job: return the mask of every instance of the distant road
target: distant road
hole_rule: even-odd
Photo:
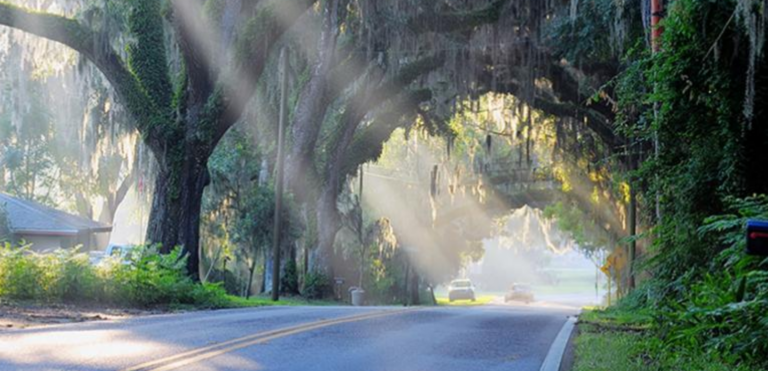
[[[529,306],[490,305],[478,307],[445,307],[409,309],[398,307],[277,307],[199,312],[153,316],[121,320],[62,325],[4,332],[0,334],[0,370],[237,370],[428,371],[486,371],[499,370],[538,371],[551,344],[569,315],[575,314],[575,310]]]

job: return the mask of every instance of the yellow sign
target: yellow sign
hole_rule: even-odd
[[[600,266],[600,270],[607,276],[610,276],[610,268],[607,264],[601,267]]]
[[[608,276],[612,276],[612,272],[622,272],[625,267],[627,262],[626,255],[624,249],[615,249],[606,259],[606,263],[599,269]]]

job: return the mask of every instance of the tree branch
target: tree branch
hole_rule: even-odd
[[[194,38],[194,30],[190,28],[203,23],[200,3],[186,0],[173,0],[171,4],[173,9],[170,20],[175,32],[180,51],[183,57],[186,71],[187,86],[186,93],[188,94],[187,98],[190,103],[202,103],[209,96],[213,89],[213,79],[208,60],[209,56],[205,54],[208,47],[212,49],[213,45],[204,45],[200,47],[199,43],[207,41]]]
[[[353,96],[340,120],[337,131],[326,148],[330,155],[326,168],[326,181],[331,183],[329,186],[337,193],[343,173],[343,163],[345,155],[351,144],[358,127],[368,113],[376,109],[398,95],[417,78],[438,68],[445,63],[444,55],[432,55],[418,60],[403,67],[399,73],[372,90],[363,88]]]
[[[403,117],[417,113],[420,104],[432,99],[432,91],[428,89],[421,89],[404,93],[394,100],[390,109],[377,115],[372,123],[356,134],[344,157],[342,171],[344,175],[352,174],[359,165],[378,159],[382,152],[384,144],[396,129],[403,126]]]
[[[425,33],[440,33],[457,32],[470,30],[483,25],[497,22],[501,15],[503,6],[510,0],[494,0],[491,4],[484,8],[478,10],[464,11],[457,11],[437,14],[424,12],[413,18],[408,21],[408,26],[413,32],[418,34]]]
[[[4,2],[0,2],[0,24],[36,35],[65,45],[77,51],[93,63],[103,73],[136,121],[138,130],[143,134],[149,147],[154,151],[162,151],[162,146],[150,132],[162,124],[162,116],[156,104],[148,96],[135,77],[127,68],[123,60],[111,49],[99,51],[96,47],[97,37],[93,31],[74,20],[63,16],[29,10]]]
[[[286,164],[286,186],[297,194],[304,194],[303,189],[307,189],[308,181],[315,176],[315,170],[312,166],[312,155],[315,149],[324,118],[330,105],[340,92],[360,75],[354,74],[348,74],[349,69],[345,69],[343,74],[329,72],[334,68],[334,62],[338,62],[336,53],[339,21],[339,0],[332,0],[325,3],[322,34],[317,49],[317,60],[312,67],[312,72],[309,80],[300,93],[292,125],[292,133],[293,139],[289,158]]]
[[[235,42],[236,51],[233,72],[227,76],[223,76],[224,81],[218,83],[222,88],[221,104],[223,108],[217,112],[217,126],[214,141],[218,141],[234,123],[239,120],[245,108],[256,90],[257,83],[263,72],[271,51],[283,34],[314,4],[317,0],[272,0],[261,6],[254,17],[247,23]]]

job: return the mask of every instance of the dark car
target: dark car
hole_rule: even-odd
[[[527,303],[534,302],[534,295],[532,289],[530,285],[524,284],[514,284],[511,288],[509,292],[505,296],[505,302],[514,301],[521,301]]]
[[[466,279],[459,279],[451,282],[448,288],[449,292],[449,302],[452,302],[456,300],[467,300],[476,301],[475,288],[470,280]]]

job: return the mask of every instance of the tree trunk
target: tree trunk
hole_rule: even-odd
[[[417,270],[417,266],[412,266],[412,272],[410,286],[410,305],[420,305],[420,294],[419,290],[420,276]]]
[[[334,244],[336,235],[339,229],[340,217],[336,206],[337,196],[337,188],[329,184],[324,187],[318,202],[317,209],[318,246],[315,258],[312,260],[313,270],[322,272],[329,276],[329,278],[333,278]]]
[[[202,198],[204,189],[209,181],[209,174],[206,166],[207,158],[203,159],[192,150],[186,150],[184,156],[171,160],[167,159],[161,162],[157,176],[154,196],[147,231],[147,242],[161,244],[160,253],[169,253],[177,246],[181,246],[183,254],[187,255],[187,267],[188,273],[195,281],[199,280],[199,255],[200,219]]]
[[[245,295],[246,300],[250,298],[252,289],[252,287],[255,271],[257,264],[257,260],[254,256],[254,258],[249,268],[249,276],[246,290]]]
[[[332,0],[325,4],[322,33],[318,45],[318,55],[309,80],[305,88],[300,93],[292,126],[293,145],[288,151],[288,156],[286,160],[285,177],[286,189],[294,193],[298,197],[300,202],[306,202],[307,193],[316,179],[311,179],[317,175],[313,164],[316,144],[322,127],[322,123],[328,109],[336,93],[329,90],[329,84],[335,83],[329,80],[329,71],[334,67],[334,63],[338,33],[338,20],[339,0]]]

